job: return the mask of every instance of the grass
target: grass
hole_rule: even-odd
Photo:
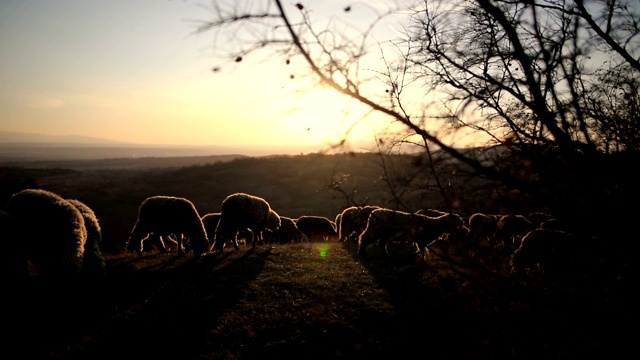
[[[435,251],[425,261],[415,258],[414,249],[398,245],[390,248],[391,258],[384,259],[376,245],[370,245],[367,258],[357,257],[354,243],[308,243],[243,247],[238,252],[226,248],[222,254],[208,254],[200,258],[159,253],[108,255],[107,277],[101,283],[75,284],[70,288],[34,283],[10,290],[4,297],[12,301],[6,324],[7,353],[20,353],[20,358],[59,359],[173,358],[178,359],[379,359],[386,358],[484,359],[521,358],[527,359],[603,357],[611,358],[628,351],[631,334],[622,327],[631,314],[630,286],[608,282],[566,286],[517,281],[507,275],[498,260],[485,263],[474,257]]]

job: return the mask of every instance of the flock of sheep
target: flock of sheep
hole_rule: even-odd
[[[264,198],[244,193],[233,193],[223,200],[220,212],[200,215],[192,202],[185,198],[169,196],[153,196],[146,199],[140,205],[137,219],[127,243],[127,250],[142,255],[146,242],[157,241],[166,252],[174,246],[180,257],[192,251],[196,257],[204,254],[222,252],[229,241],[236,251],[240,249],[238,240],[242,238],[253,247],[264,243],[281,244],[316,241],[357,242],[359,255],[366,258],[368,246],[377,243],[384,256],[389,256],[389,243],[401,243],[414,247],[423,259],[435,248],[478,256],[494,256],[496,249],[508,254],[511,273],[521,273],[531,268],[552,272],[584,263],[593,263],[592,251],[597,245],[597,239],[585,239],[560,228],[559,222],[544,214],[514,215],[474,214],[466,219],[457,214],[428,209],[411,213],[376,206],[350,207],[338,214],[334,220],[319,216],[302,216],[296,219],[278,215]],[[15,263],[8,265],[16,276],[66,277],[71,276],[103,276],[105,272],[105,260],[100,252],[101,231],[98,219],[90,208],[76,199],[67,199],[46,190],[27,189],[16,193],[10,198],[5,212],[1,212],[0,223],[3,232],[20,237],[20,241],[11,243],[17,248],[11,250],[20,254]]]

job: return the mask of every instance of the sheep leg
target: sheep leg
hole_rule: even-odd
[[[142,256],[143,240],[147,237],[148,233],[143,229],[145,226],[137,222],[136,222],[130,236],[127,244],[127,248],[129,252],[133,252],[134,248],[138,255],[138,256]]]
[[[183,234],[176,234],[177,246],[178,256],[184,256],[185,254],[184,248],[183,247],[183,243],[184,239]]]
[[[357,254],[360,256],[366,256],[366,250],[367,246],[371,243],[367,234],[363,232],[359,237],[358,240],[358,249]]]
[[[240,248],[238,244],[237,237],[237,233],[236,236],[234,236],[232,241],[234,249],[239,252]]]
[[[388,257],[389,257],[389,253],[388,249],[389,241],[388,239],[380,239],[379,242],[379,246],[382,251],[383,256]]]
[[[416,246],[417,250],[415,254],[419,254],[424,258],[425,258],[427,251],[427,245],[428,241],[423,240],[419,240],[413,243]]]

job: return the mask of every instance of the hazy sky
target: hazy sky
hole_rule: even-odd
[[[302,79],[290,79],[291,68],[279,63],[267,65],[249,61],[236,68],[217,73],[210,71],[216,63],[212,56],[213,33],[193,35],[196,25],[192,20],[209,19],[208,1],[150,0],[93,1],[79,0],[1,0],[0,6],[0,131],[34,132],[55,135],[77,135],[101,137],[119,141],[148,144],[238,145],[299,144],[322,143],[340,136],[347,127],[342,115],[344,102],[330,90],[319,90],[304,96],[291,95],[304,84]],[[362,136],[372,137],[371,130],[363,129]]]

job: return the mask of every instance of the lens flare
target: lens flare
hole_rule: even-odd
[[[330,245],[326,244],[320,244],[322,245],[318,245],[317,247],[320,252],[320,256],[322,257],[326,257],[329,249],[330,247]]]

